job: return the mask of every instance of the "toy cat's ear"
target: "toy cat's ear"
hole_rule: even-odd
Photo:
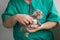
[[[38,14],[37,12],[38,16],[37,18],[40,19],[44,16],[43,15],[42,11],[38,10]]]
[[[41,19],[43,15],[42,11],[38,10],[36,10],[33,14],[33,15],[37,15],[37,19]]]

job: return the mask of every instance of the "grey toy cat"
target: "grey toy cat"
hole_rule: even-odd
[[[36,27],[37,27],[41,26],[41,22],[40,24],[39,19],[43,18],[42,17],[42,12],[40,10],[36,10],[32,15],[33,16],[31,16],[34,20],[33,24],[26,24],[28,25],[24,27],[24,25],[22,25],[21,29],[20,27],[20,31],[21,31],[27,27],[30,27],[32,30],[31,25],[36,25]],[[26,32],[25,36],[28,37],[29,32]]]

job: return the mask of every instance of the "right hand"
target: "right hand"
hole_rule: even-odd
[[[21,23],[26,26],[26,24],[27,24],[31,23],[32,25],[33,21],[33,18],[28,15],[24,14],[18,14],[16,15],[15,16],[17,21]]]

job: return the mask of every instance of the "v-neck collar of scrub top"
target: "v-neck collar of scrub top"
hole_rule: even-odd
[[[43,4],[41,0],[31,0],[31,4],[35,11],[36,10],[41,10],[42,11],[43,10],[43,6],[42,8]],[[22,0],[25,4],[25,5],[29,6],[29,4],[24,1],[26,0]],[[38,5],[39,5],[39,6],[38,7]]]
[[[31,0],[31,2],[32,6],[36,7],[35,6],[37,7],[38,4],[41,4],[42,6],[41,1],[42,0]],[[24,0],[23,1],[26,5],[30,5]],[[39,2],[40,2],[41,3],[39,3]]]
[[[44,2],[43,4],[41,0],[31,0],[31,4],[34,9],[35,10],[39,10],[43,11],[43,8],[45,11],[44,7],[45,9],[45,6],[43,7]],[[30,5],[23,0],[25,4],[29,6]],[[46,12],[47,12],[47,11],[46,10]]]

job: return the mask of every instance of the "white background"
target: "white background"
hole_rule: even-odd
[[[0,40],[13,40],[13,30],[11,29],[4,28],[2,24],[1,15],[4,11],[6,7],[9,0],[0,0]],[[55,28],[54,30],[52,30],[54,34],[55,38],[55,40],[60,40],[60,27]],[[60,5],[60,0],[54,0],[58,11],[60,14],[60,6],[59,3]]]

